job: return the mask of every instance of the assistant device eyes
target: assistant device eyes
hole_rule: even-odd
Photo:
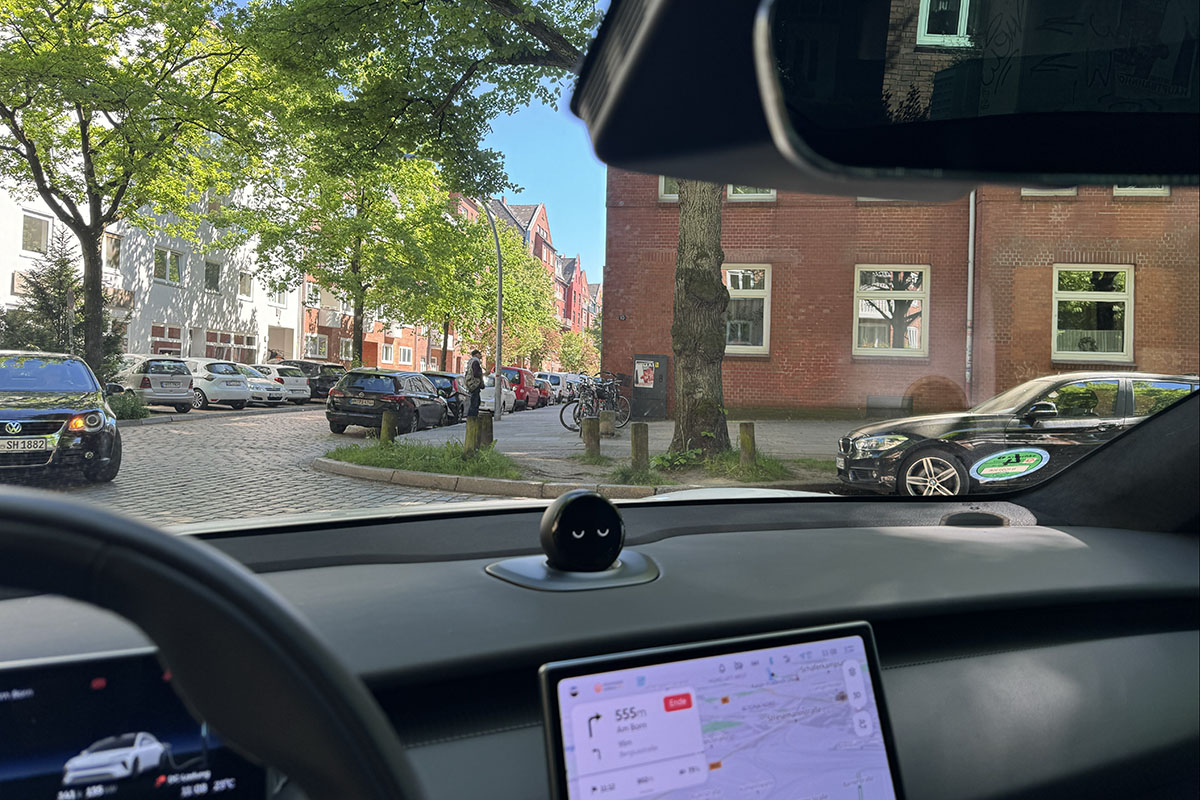
[[[610,568],[616,562],[624,543],[624,528],[621,516],[613,504],[595,492],[584,490],[574,490],[559,496],[546,510],[540,523],[540,540],[550,567],[567,572],[599,572]]]

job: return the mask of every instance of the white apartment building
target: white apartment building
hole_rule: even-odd
[[[245,363],[255,363],[275,355],[287,358],[300,356],[304,350],[303,328],[304,315],[299,288],[275,293],[255,277],[256,267],[252,248],[205,252],[185,241],[162,233],[149,234],[127,223],[117,223],[104,238],[104,280],[113,316],[127,323],[125,352],[174,354],[226,358]],[[22,291],[22,276],[44,252],[53,230],[62,225],[39,199],[25,201],[0,190],[0,300],[6,309],[19,305]]]

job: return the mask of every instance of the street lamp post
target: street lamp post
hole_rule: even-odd
[[[502,417],[503,409],[503,397],[501,367],[502,349],[503,301],[503,266],[500,242],[494,216],[490,208],[490,197],[485,197],[483,202],[485,213],[491,226],[495,244],[498,270],[497,287],[496,332],[494,392],[493,422],[499,421]]]

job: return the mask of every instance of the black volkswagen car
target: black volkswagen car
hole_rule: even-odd
[[[94,482],[111,481],[119,472],[121,461],[121,441],[115,418],[105,401],[106,393],[122,393],[122,387],[112,383],[105,391],[85,361],[70,355],[23,351],[0,351],[0,471],[78,469],[87,479]]]
[[[1013,489],[1039,481],[1064,468],[1129,427],[1196,391],[1200,380],[1196,375],[1168,375],[1122,372],[1077,372],[1038,378],[1016,386],[964,412],[897,419],[861,426],[839,440],[837,474],[844,483],[877,491],[910,495],[952,495]]]
[[[441,397],[429,379],[420,373],[374,368],[356,368],[345,373],[327,395],[326,414],[332,433],[343,433],[351,424],[380,430],[384,410],[398,411],[398,431],[402,433],[445,424],[450,416],[445,398]]]
[[[341,363],[302,359],[277,359],[268,363],[297,367],[308,379],[312,398],[323,398],[327,396],[329,391],[346,373],[345,367]]]

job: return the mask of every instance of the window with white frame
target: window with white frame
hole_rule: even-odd
[[[425,357],[421,357],[419,367],[420,371],[425,371],[428,369],[427,360]]]
[[[328,336],[323,334],[313,334],[309,333],[305,335],[305,356],[311,358],[327,359],[328,355]]]
[[[679,193],[679,187],[677,178],[660,175],[658,178],[658,200],[673,202],[678,201]]]
[[[245,299],[251,299],[253,295],[253,274],[247,271],[239,271],[238,276],[238,297]]]
[[[394,345],[390,344],[382,344],[380,348],[380,361],[384,363],[394,363]]]
[[[437,356],[430,356],[429,361],[429,369],[433,370],[437,370],[439,367],[439,360]]]
[[[104,268],[112,272],[118,272],[120,268],[120,261],[122,237],[118,235],[110,234],[104,234],[103,244]]]
[[[42,254],[47,253],[51,223],[50,218],[26,212],[23,219],[22,240],[21,249],[27,253]]]
[[[968,29],[972,0],[920,0],[918,15],[917,45],[952,47],[969,47],[973,45]]]
[[[1133,297],[1134,268],[1130,265],[1088,265],[1056,264],[1054,269],[1052,357],[1057,360],[1072,361],[1132,361]]]
[[[177,252],[156,247],[154,253],[153,276],[155,280],[173,284],[179,284],[181,280],[182,268],[182,255]]]
[[[1074,196],[1078,195],[1078,187],[1045,188],[1035,187],[1022,187],[1020,191],[1021,196],[1035,197]]]
[[[318,308],[320,305],[320,290],[318,284],[312,281],[304,281],[304,306],[311,308]]]
[[[399,348],[399,358],[397,362],[398,364],[411,366],[413,362],[413,351],[411,347],[401,346]]]
[[[182,355],[181,326],[166,322],[154,322],[151,327],[150,354],[175,355]]]
[[[771,270],[770,265],[723,265],[722,276],[730,295],[730,300],[724,315],[727,355],[768,355],[770,342]]]
[[[727,185],[727,196],[728,200],[736,202],[743,201],[774,201],[776,198],[776,190],[762,187],[757,187],[737,185]]]
[[[346,337],[344,337],[339,340],[339,359],[345,361],[353,360],[353,339]]]
[[[220,281],[221,265],[219,262],[205,261],[204,284],[205,292],[219,292],[220,286]]]
[[[1165,197],[1170,196],[1170,186],[1125,186],[1113,185],[1113,197]]]
[[[854,342],[852,352],[857,355],[882,356],[928,356],[929,266],[895,265],[856,265],[855,272],[854,307]]]
[[[280,289],[271,291],[268,298],[268,302],[272,305],[284,308],[286,308],[287,304],[288,291],[285,287]]]

